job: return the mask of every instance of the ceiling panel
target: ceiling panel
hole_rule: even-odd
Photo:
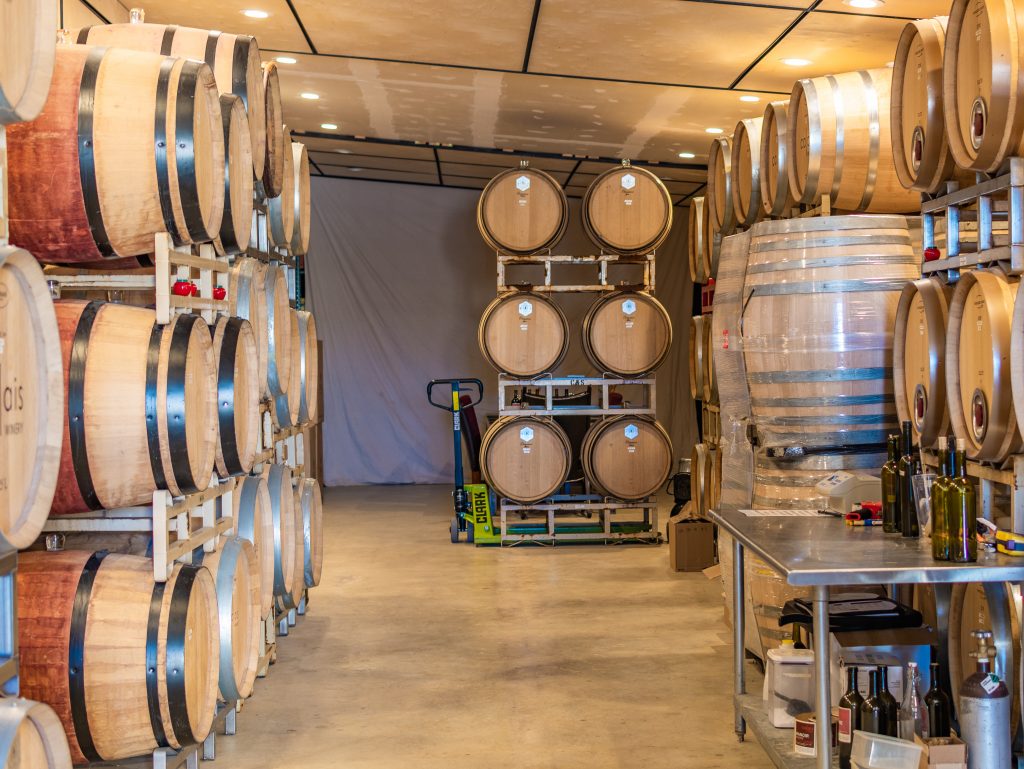
[[[439,155],[442,161],[478,163],[494,165],[501,169],[517,167],[521,159],[527,160],[531,166],[547,171],[571,171],[578,161],[574,158],[520,157],[510,153],[506,156],[495,153],[487,153],[439,148]]]
[[[533,10],[533,0],[446,0],[442,3],[412,2],[405,0],[350,0],[340,3],[335,0],[292,0],[318,51],[323,53],[491,68],[519,70],[522,66]]]
[[[814,10],[821,11],[854,12],[858,15],[900,17],[907,19],[917,19],[949,14],[950,7],[948,0],[889,0],[875,8],[868,9],[854,8],[842,0],[825,0]]]
[[[428,161],[414,160],[403,158],[392,158],[351,154],[341,154],[325,152],[314,152],[309,154],[312,161],[321,166],[327,165],[372,168],[390,170],[399,170],[436,175],[436,165],[433,160]]]
[[[747,75],[739,85],[744,88],[791,91],[793,83],[798,79],[884,66],[893,59],[898,39],[905,25],[906,20],[828,13],[809,13],[778,46]],[[802,58],[812,62],[808,66],[795,68],[781,63],[786,58]]]
[[[395,157],[428,160],[433,160],[433,152],[431,148],[377,142],[329,139],[307,136],[300,136],[293,132],[293,140],[303,142],[309,151],[315,151],[334,152],[340,154],[356,154],[386,157]]]
[[[392,171],[377,169],[355,170],[362,167],[353,168],[335,168],[325,169],[325,176],[362,179],[373,179],[385,181],[406,182],[437,185],[438,181],[436,174],[429,175],[410,172]]]
[[[298,25],[285,0],[247,0],[243,3],[236,0],[150,0],[145,3],[146,21],[161,24],[175,24],[225,32],[255,35],[262,49],[271,49],[295,51],[310,51],[309,47]],[[241,13],[247,9],[262,10],[270,15],[265,19],[251,19]]]
[[[799,11],[680,0],[588,0],[584,13],[578,0],[545,0],[541,8],[530,64],[530,71],[677,84],[726,87],[797,18]],[[718,34],[716,30],[728,30],[728,43]]]

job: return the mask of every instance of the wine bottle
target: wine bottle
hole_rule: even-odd
[[[876,734],[888,734],[886,706],[880,696],[880,675],[877,669],[869,671],[869,696],[863,700],[860,706],[860,730]]]
[[[900,514],[901,520],[900,531],[904,537],[919,537],[919,527],[913,491],[913,468],[914,464],[911,425],[910,421],[903,421],[902,426],[902,436],[901,457],[898,464],[898,470],[900,493]]]
[[[952,452],[948,439],[942,435],[938,440],[938,452],[940,465],[938,475],[931,487],[931,509],[932,531],[931,536],[933,557],[937,560],[949,561],[949,526],[946,511],[945,494],[952,481]]]
[[[922,697],[920,686],[920,673],[916,662],[907,662],[902,703],[899,710],[899,738],[913,742],[915,735],[923,737],[928,736],[928,713]]]
[[[973,562],[977,560],[977,544],[976,533],[977,523],[976,494],[972,480],[966,476],[966,463],[965,440],[958,438],[956,442],[956,452],[954,458],[954,472],[952,482],[945,495],[949,526],[950,560],[959,563]]]
[[[887,533],[899,533],[900,516],[898,502],[898,464],[899,436],[891,433],[887,438],[888,460],[881,469],[882,503],[883,531]]]
[[[878,667],[878,675],[880,683],[880,689],[879,698],[885,709],[885,722],[886,730],[882,733],[892,737],[898,737],[899,708],[899,704],[889,690],[888,685],[888,672],[887,667],[883,665]]]
[[[865,700],[860,694],[857,685],[858,668],[854,666],[847,666],[848,685],[847,692],[839,699],[838,708],[839,728],[838,732],[839,750],[839,769],[852,769],[851,759],[853,731],[861,729],[861,707]]]
[[[931,667],[931,685],[925,696],[925,701],[928,717],[928,737],[950,737],[950,724],[951,702],[949,697],[939,684],[939,664],[932,662]]]

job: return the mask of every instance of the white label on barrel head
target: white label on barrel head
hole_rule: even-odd
[[[624,434],[627,439],[631,441],[636,440],[639,434],[639,430],[637,425],[631,423],[626,426],[624,430]]]
[[[525,192],[528,191],[531,185],[530,179],[526,175],[522,175],[517,178],[515,184],[517,189],[521,192]]]
[[[524,300],[518,305],[519,314],[524,317],[529,317],[532,313],[532,302]]]
[[[624,190],[630,190],[634,189],[636,185],[636,181],[635,177],[631,174],[624,174],[621,179],[621,185]]]
[[[627,299],[622,302],[622,312],[627,316],[635,314],[637,310],[637,306],[635,301],[631,299]]]
[[[530,427],[523,427],[520,431],[519,435],[522,442],[527,443],[531,442],[534,437],[534,430]]]

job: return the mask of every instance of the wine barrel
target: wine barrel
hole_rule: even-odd
[[[197,315],[175,315],[167,326],[156,326],[154,311],[113,303],[65,300],[55,302],[66,395],[64,435],[52,514],[65,514],[151,503],[154,489],[167,489],[175,496],[206,489],[212,477],[216,455],[217,407],[216,368],[211,334],[205,321]]]
[[[496,252],[513,255],[530,255],[551,249],[560,241],[567,227],[569,214],[567,198],[560,184],[547,173],[524,166],[503,171],[490,180],[481,193],[477,207],[477,226],[484,241]]]
[[[253,545],[247,539],[236,537],[222,541],[216,552],[204,554],[201,548],[198,552],[201,562],[213,576],[216,592],[219,630],[218,677],[220,697],[229,703],[246,698],[252,693],[257,671],[261,646],[261,590],[259,564]]]
[[[275,569],[275,532],[271,497],[267,481],[259,476],[249,475],[238,479],[237,484],[233,492],[233,511],[234,525],[230,536],[238,536],[248,541],[253,545],[258,564],[260,591],[260,616],[267,616],[273,604]]]
[[[299,357],[298,366],[300,373],[300,390],[299,421],[304,423],[319,420],[319,372],[320,366],[315,318],[311,312],[300,311],[296,313],[298,321],[298,343]]]
[[[946,33],[947,17],[938,17],[907,22],[898,43],[894,61],[890,113],[892,144],[897,175],[905,187],[930,193],[944,192],[945,182],[955,176],[956,168],[946,136],[943,91],[943,53]]]
[[[323,532],[322,494],[319,482],[315,479],[307,478],[298,484],[299,502],[303,520],[304,560],[304,583],[307,588],[318,586],[322,575],[324,541]]]
[[[590,184],[583,198],[582,215],[584,228],[591,241],[604,251],[624,255],[640,255],[656,251],[667,238],[672,226],[672,201],[666,187],[656,175],[647,170],[624,163],[621,167],[609,169],[601,174]]]
[[[283,104],[280,90],[279,69],[276,62],[263,63],[263,83],[266,123],[266,150],[262,178],[264,197],[273,198],[280,194],[284,175],[284,153],[287,149],[285,133]]]
[[[746,424],[751,415],[749,390],[743,352],[739,344],[741,325],[740,321],[745,303],[745,282],[750,239],[748,231],[724,238],[712,307],[710,340],[714,340],[711,346],[721,422],[731,443],[734,430],[741,434],[735,440],[745,442]],[[741,480],[723,472],[727,482]],[[743,503],[749,506],[749,499]],[[750,472],[744,474],[749,479]]]
[[[761,142],[760,157],[762,161],[762,171],[760,178],[762,205],[765,214],[770,217],[779,217],[788,216],[796,204],[790,186],[788,167],[788,149],[790,122],[788,116],[789,100],[771,102],[766,106],[761,129]]]
[[[260,51],[255,37],[184,27],[143,23],[142,12],[133,9],[133,23],[99,25],[80,29],[77,34],[77,43],[149,52],[177,58],[203,61],[211,68],[220,94],[232,94],[241,98],[247,113],[254,174],[256,179],[263,175],[266,139],[266,122],[262,73],[260,67]]]
[[[242,318],[221,316],[213,330],[213,349],[216,367],[218,441],[216,447],[216,470],[222,477],[249,473],[259,448],[260,396],[256,339],[250,323]]]
[[[1015,299],[1011,325],[1010,373],[1012,397],[1018,429],[1024,436],[1024,298],[1021,294],[1023,284],[1019,282]]]
[[[725,235],[731,234],[737,226],[737,218],[732,187],[732,158],[733,150],[731,137],[718,137],[712,140],[708,158],[708,179],[706,193],[706,198],[711,201],[709,212],[710,222],[713,229]]]
[[[284,135],[283,164],[284,174],[280,193],[275,197],[269,199],[267,203],[268,237],[271,245],[278,247],[290,247],[295,228],[295,184],[296,180],[294,164],[295,160],[292,148],[291,133],[286,126],[282,128]]]
[[[500,295],[485,308],[478,327],[478,342],[481,352],[490,365],[500,372],[527,378],[552,370],[560,364],[568,350],[569,338],[568,322],[562,310],[551,300],[537,293],[517,290]]]
[[[31,700],[16,698],[5,698],[0,709],[0,756],[3,760],[2,764],[9,769],[71,769],[72,761],[66,735],[58,717],[49,705]]]
[[[571,445],[565,432],[553,419],[522,415],[500,417],[489,427],[480,444],[481,470],[486,482],[502,497],[525,504],[535,503],[556,493],[568,479],[571,462]]]
[[[582,329],[583,347],[588,359],[599,372],[633,376],[653,371],[663,363],[671,347],[672,337],[671,319],[662,304],[649,293],[624,290],[603,295],[594,302],[584,319]]]
[[[228,95],[220,97],[225,153],[224,186],[224,211],[219,233],[213,242],[221,255],[243,254],[248,248],[252,226],[254,183],[251,170],[252,164],[252,153],[245,109],[240,99],[235,96]]]
[[[887,213],[911,212],[920,210],[920,197],[915,191],[905,189],[897,177],[893,155],[889,115],[892,72],[887,67],[798,80],[794,85],[789,104],[788,169],[793,196],[801,203],[815,205],[828,196],[833,209]]]
[[[691,280],[694,284],[701,284],[706,283],[708,275],[707,265],[705,261],[704,236],[704,213],[705,197],[695,197],[690,200],[688,219],[688,253],[689,269]]]
[[[742,316],[742,339],[753,417],[764,446],[819,446],[883,444],[889,432],[898,426],[893,399],[891,350],[896,306],[905,283],[919,275],[919,264],[912,248],[904,216],[838,216],[761,222],[753,227],[744,290],[748,298]]]
[[[54,67],[57,22],[57,5],[46,0],[25,0],[17,3],[6,3],[0,6],[0,29],[4,30],[6,40],[12,44],[4,45],[0,60],[0,125],[36,119],[46,102]]]
[[[755,455],[754,482],[752,504],[755,509],[825,509],[829,499],[817,492],[816,485],[838,471],[848,471],[864,474],[876,474],[887,458],[884,453],[832,453],[774,457],[763,451],[757,451]]]
[[[30,253],[12,246],[0,246],[0,338],[4,339],[0,351],[0,404],[3,408],[2,457],[0,465],[0,535],[16,548],[26,548],[37,538],[48,515],[58,475],[63,424],[63,395],[61,380],[60,340],[52,303],[42,271]]]
[[[267,395],[274,398],[278,395],[287,393],[291,377],[293,328],[292,323],[288,282],[284,268],[276,264],[267,265],[263,287],[267,317],[268,338]]]
[[[118,759],[146,754],[163,745],[176,749],[203,741],[212,727],[217,698],[219,637],[216,587],[208,569],[177,564],[166,583],[153,583],[152,560],[140,556],[74,551],[26,552],[19,554],[17,577],[18,639],[21,694],[50,704],[64,725],[74,763]]]
[[[45,108],[36,120],[8,127],[8,149],[10,238],[45,262],[89,262],[114,257],[130,257],[153,252],[155,234],[166,231],[182,244],[209,241],[220,229],[224,206],[224,144],[219,101],[212,71],[204,63],[133,51],[79,46],[59,46],[57,52],[53,81]]]
[[[901,295],[896,314],[893,354],[894,395],[899,420],[911,422],[915,443],[923,448],[934,446],[939,436],[946,436],[949,430],[949,416],[946,399],[946,331],[950,296],[953,290],[935,278],[925,278],[907,283]]]
[[[946,390],[951,423],[956,437],[966,439],[967,456],[972,459],[997,461],[1021,448],[1021,438],[1013,409],[1011,379],[1009,371],[1016,286],[998,269],[964,271],[950,300],[946,338]]]
[[[703,207],[702,229],[703,233],[703,257],[706,276],[706,280],[714,279],[717,273],[723,235],[712,221],[711,213],[712,205],[709,197],[705,197],[705,203]]]
[[[705,405],[718,406],[718,382],[714,364],[712,344],[712,321],[708,319],[703,323],[701,344],[702,350],[701,362],[704,368],[702,375],[702,399]]]
[[[267,265],[259,260],[248,258],[237,258],[229,274],[229,285],[228,294],[230,314],[248,320],[256,339],[258,368],[257,375],[258,386],[261,398],[270,393],[268,381],[269,345],[269,326],[267,296],[263,289],[267,278]]]
[[[705,517],[709,509],[707,496],[708,486],[708,479],[710,475],[709,448],[706,444],[699,443],[694,445],[691,451],[691,498],[693,502],[693,509],[696,516]]]
[[[738,226],[744,229],[749,228],[764,216],[761,194],[761,134],[763,123],[763,117],[739,120],[734,131],[731,144],[732,153],[730,170],[733,205]]]
[[[274,535],[274,597],[289,609],[294,607],[292,597],[299,583],[303,582],[303,544],[301,534],[301,517],[296,515],[291,471],[288,466],[279,464],[268,464],[263,471],[270,497]]]
[[[703,400],[704,386],[704,373],[706,369],[703,359],[706,349],[703,343],[705,318],[702,314],[691,318],[689,341],[689,376],[691,397],[695,400]]]
[[[610,496],[629,501],[638,500],[654,495],[660,490],[671,473],[673,457],[671,440],[662,426],[653,418],[628,415],[621,415],[598,421],[588,430],[580,450],[585,474],[592,484]]]
[[[302,397],[304,393],[301,377],[301,346],[299,323],[296,311],[289,308],[287,317],[290,328],[289,346],[291,354],[287,369],[288,378],[287,393],[277,393],[271,401],[271,413],[274,423],[281,427],[291,427],[298,424]]]
[[[294,187],[294,216],[293,233],[290,243],[290,250],[293,255],[305,255],[308,251],[311,221],[310,196],[310,171],[306,145],[294,141],[291,145],[293,155]]]

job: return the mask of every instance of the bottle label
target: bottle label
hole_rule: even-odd
[[[996,674],[992,673],[980,681],[980,684],[985,691],[989,694],[991,694],[999,687],[1000,681],[999,677]]]
[[[839,742],[846,743],[851,743],[853,730],[852,727],[852,709],[841,707],[838,710],[838,736]]]

